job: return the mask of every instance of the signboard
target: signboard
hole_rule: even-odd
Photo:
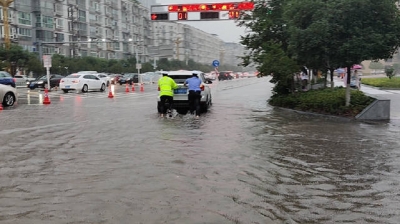
[[[151,5],[151,15],[150,17],[152,21],[199,21],[232,20],[236,20],[240,18],[241,12],[246,11],[252,11],[255,7],[255,3],[251,1],[245,1],[241,2],[236,2],[214,3],[181,4],[163,5]]]
[[[43,61],[44,67],[49,68],[52,66],[51,55],[43,55]]]
[[[220,64],[218,60],[214,60],[212,63],[213,67],[219,67]]]
[[[139,63],[136,64],[136,69],[141,69],[142,67],[143,66]]]

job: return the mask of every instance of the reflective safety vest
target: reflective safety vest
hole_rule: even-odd
[[[160,96],[174,96],[173,89],[175,89],[178,87],[174,80],[172,78],[165,76],[163,76],[163,77],[159,79],[158,84],[160,91]]]

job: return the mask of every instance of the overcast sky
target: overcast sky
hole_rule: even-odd
[[[237,26],[234,21],[191,21],[185,23],[188,24],[204,31],[208,33],[217,34],[223,41],[228,42],[234,42],[239,43],[240,39],[240,36],[245,34],[245,28]],[[179,3],[208,3],[228,2],[230,1],[212,0],[157,0],[158,4],[165,5]]]

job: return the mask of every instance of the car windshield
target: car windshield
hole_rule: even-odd
[[[133,74],[127,74],[123,75],[124,78],[128,78],[133,77]]]
[[[47,76],[41,76],[43,77],[39,77],[38,80],[47,80]]]
[[[82,75],[74,74],[70,74],[72,75],[69,75],[65,78],[78,78]]]
[[[174,81],[178,84],[182,84],[186,81],[185,80],[192,77],[192,75],[169,75],[170,78],[174,79]]]

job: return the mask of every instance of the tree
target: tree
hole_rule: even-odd
[[[400,39],[400,25],[399,12],[397,8],[395,0],[384,0],[380,1],[370,0],[337,0],[332,2],[335,6],[330,8],[335,16],[336,20],[332,27],[332,39],[335,39],[338,53],[337,57],[343,66],[347,66],[347,79],[346,106],[350,106],[350,88],[351,68],[354,64],[358,64],[365,60],[376,60],[390,58],[399,47]]]
[[[284,10],[284,6],[291,0],[272,0],[268,1],[256,1],[255,8],[251,14],[244,14],[241,18],[239,25],[249,28],[252,32],[241,38],[241,44],[246,45],[246,50],[250,51],[247,55],[243,57],[243,65],[247,66],[253,62],[258,65],[257,70],[263,75],[272,75],[271,82],[275,84],[274,91],[275,94],[287,94],[293,91],[293,74],[301,69],[300,67],[294,59],[288,50],[289,42],[288,36],[287,23],[283,18]]]

